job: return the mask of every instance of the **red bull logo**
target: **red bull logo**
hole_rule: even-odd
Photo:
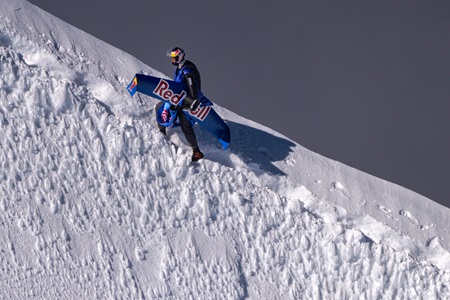
[[[170,52],[170,56],[171,58],[175,58],[182,52],[180,51],[182,50],[178,49],[174,51],[172,51]]]
[[[131,85],[129,87],[130,90],[134,89],[137,85],[137,79],[135,76],[134,78]]]
[[[137,85],[138,84],[137,79],[135,76],[133,80],[127,87],[127,91],[128,90],[131,96],[133,96],[136,91]]]
[[[189,111],[189,114],[202,121],[206,118],[209,113],[211,109],[211,107],[209,106],[203,106],[198,108],[194,111]]]
[[[176,94],[171,90],[169,88],[169,84],[166,80],[161,79],[158,84],[153,93],[163,99],[168,101],[172,104],[177,105],[180,101],[186,94],[185,90],[184,92],[183,90],[180,94]]]

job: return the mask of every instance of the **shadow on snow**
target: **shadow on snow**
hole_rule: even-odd
[[[236,155],[247,165],[255,165],[264,172],[270,173],[274,175],[285,175],[287,174],[274,165],[274,162],[282,161],[287,158],[293,147],[295,147],[295,143],[285,138],[278,137],[272,134],[243,124],[230,121],[226,121],[231,130],[231,142],[228,151]],[[214,138],[198,126],[196,128],[200,143],[205,142],[211,145],[218,145],[217,147],[220,148],[220,146]],[[215,151],[208,154],[208,158],[212,160],[217,161],[229,166],[233,165],[230,158],[223,156],[223,150],[220,152]]]

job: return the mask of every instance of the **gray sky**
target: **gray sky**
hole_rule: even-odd
[[[166,50],[174,46],[185,48],[188,58],[196,63],[202,75],[203,91],[212,101],[245,117],[272,128],[309,149],[328,157],[415,191],[450,208],[450,1],[426,1],[407,0],[401,1],[302,1],[227,1],[195,0],[191,1],[133,0],[112,1],[102,0],[57,1],[51,0],[29,0],[34,4],[69,23],[133,55],[152,67],[170,76],[173,72],[173,67],[165,56]],[[136,70],[130,70],[130,77]]]

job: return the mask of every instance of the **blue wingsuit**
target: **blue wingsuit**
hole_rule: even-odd
[[[192,126],[195,124],[195,120],[187,113],[183,112],[183,108],[188,108],[194,99],[198,99],[200,102],[200,106],[211,106],[214,104],[206,97],[205,97],[201,90],[201,79],[199,71],[191,61],[186,60],[175,69],[174,81],[184,83],[188,86],[188,95],[180,102],[178,106],[171,105],[167,102],[160,102],[155,107],[158,126],[161,132],[165,133],[165,127],[174,128],[172,127],[180,126],[189,144],[193,149],[198,148],[197,140]]]

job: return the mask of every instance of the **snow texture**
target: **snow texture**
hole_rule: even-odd
[[[449,209],[408,190],[318,155],[270,129],[217,107],[218,112],[228,123],[232,131],[232,143],[228,151],[222,151],[216,141],[199,127],[195,128],[206,158],[198,163],[190,163],[191,153],[180,130],[172,130],[166,139],[156,130],[153,111],[156,100],[142,96],[130,98],[124,87],[136,72],[164,76],[132,57],[61,21],[23,0],[0,2],[0,299],[450,299]]]

